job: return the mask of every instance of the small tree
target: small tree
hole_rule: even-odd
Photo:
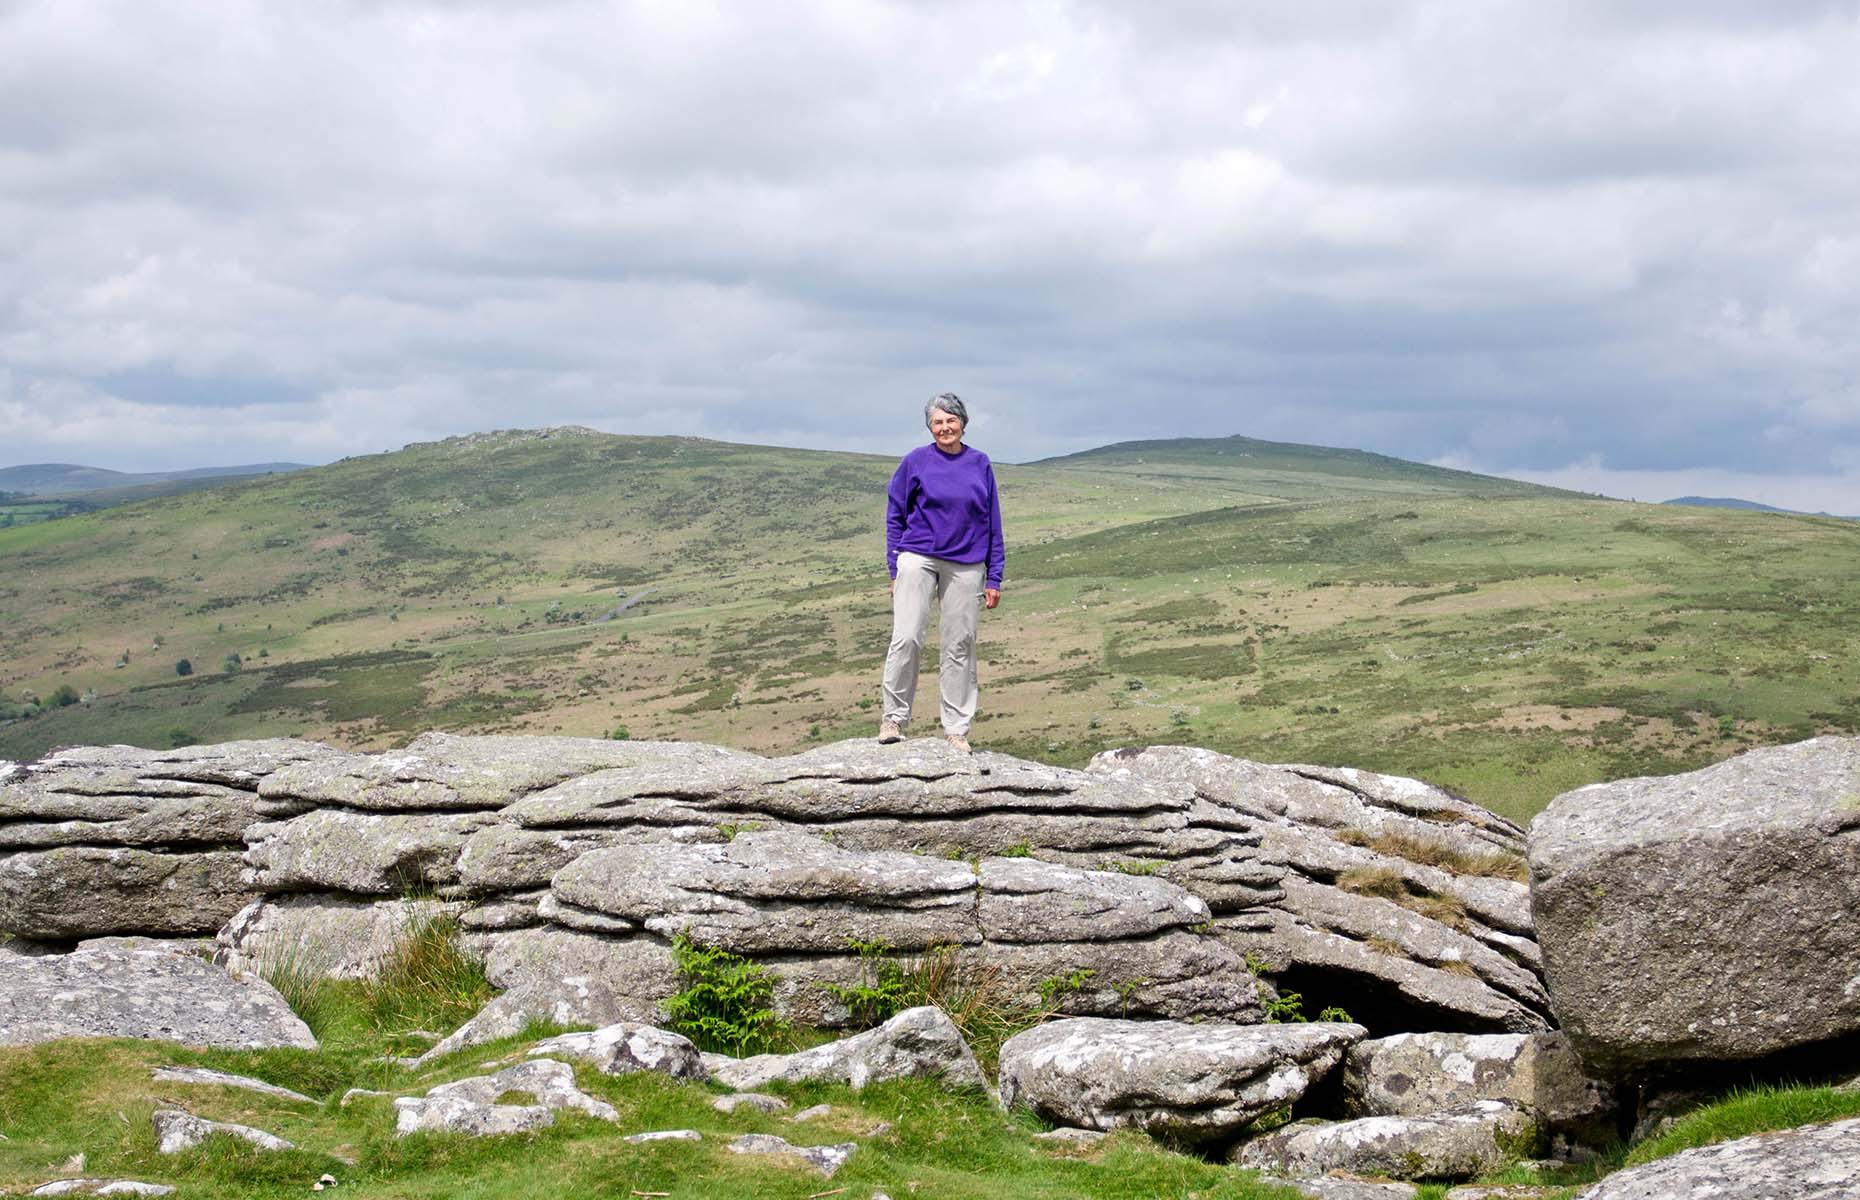
[[[190,676],[193,672],[194,668],[190,660],[184,658],[177,661],[174,668],[177,675],[183,677]]]
[[[235,652],[226,655],[223,664],[223,673],[236,673],[241,669],[243,660],[239,654]]]
[[[79,694],[70,684],[61,684],[52,694],[50,701],[51,705],[57,707],[65,707],[79,703]]]

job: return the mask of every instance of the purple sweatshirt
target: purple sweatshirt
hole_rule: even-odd
[[[915,448],[903,457],[888,487],[887,560],[890,576],[897,577],[897,556],[901,550],[962,563],[987,562],[986,587],[1001,588],[1005,556],[1000,505],[991,463],[986,454],[965,445],[956,455],[945,454],[933,443]]]

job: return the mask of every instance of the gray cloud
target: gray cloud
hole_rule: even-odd
[[[1338,0],[1293,5],[919,2],[833,4],[371,3],[16,0],[0,13],[0,421],[8,461],[71,459],[135,468],[261,458],[324,459],[477,428],[581,422],[609,429],[895,451],[915,440],[919,396],[951,387],[976,400],[977,441],[1001,458],[1028,458],[1131,437],[1235,433],[1346,445],[1489,470],[1783,487],[1793,478],[1838,509],[1860,507],[1860,166],[1860,8],[1851,3],[1480,4]]]

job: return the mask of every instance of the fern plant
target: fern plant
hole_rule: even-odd
[[[662,1003],[671,1028],[704,1049],[741,1056],[775,1051],[787,1040],[791,1026],[773,1008],[773,977],[768,970],[722,948],[702,946],[680,933],[672,942],[672,953],[685,988]]]

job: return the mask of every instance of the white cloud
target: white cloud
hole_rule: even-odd
[[[1098,0],[535,3],[25,0],[0,13],[0,368],[10,369],[5,458],[77,457],[111,466],[193,465],[230,443],[264,458],[359,452],[475,428],[581,421],[610,428],[893,450],[913,438],[919,393],[953,388],[975,399],[998,458],[1030,457],[1120,438],[1237,432],[1558,471],[1592,453],[1630,470],[1704,469],[1821,479],[1860,444],[1860,165],[1860,23],[1852,4],[1447,5],[1439,0],[1113,5]]]

